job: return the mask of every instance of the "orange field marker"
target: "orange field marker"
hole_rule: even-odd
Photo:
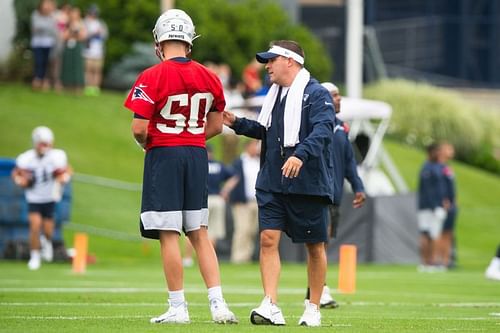
[[[355,245],[341,245],[340,249],[339,268],[338,288],[339,292],[344,293],[354,293],[356,288],[356,277],[357,249]]]
[[[74,237],[74,242],[75,254],[72,264],[73,272],[82,274],[85,273],[86,269],[88,249],[88,235],[84,233],[76,233]]]

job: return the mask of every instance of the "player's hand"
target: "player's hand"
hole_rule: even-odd
[[[282,175],[288,178],[293,178],[298,177],[301,168],[303,164],[302,160],[294,156],[290,156],[286,161],[281,169],[282,169]]]
[[[362,207],[366,199],[366,196],[364,192],[356,192],[355,195],[355,197],[352,204],[353,204],[353,208],[358,208]]]
[[[224,125],[231,127],[234,123],[236,119],[236,117],[232,112],[228,111],[224,110],[226,111],[223,111],[223,121]]]

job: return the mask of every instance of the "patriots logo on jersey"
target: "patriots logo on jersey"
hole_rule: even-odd
[[[146,87],[141,84],[138,86],[134,87],[134,91],[131,100],[139,99],[143,100],[152,104],[155,104],[153,100],[146,94],[142,88],[142,87]]]

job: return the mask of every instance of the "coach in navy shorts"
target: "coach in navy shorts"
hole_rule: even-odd
[[[333,101],[328,91],[315,80],[304,67],[304,54],[302,48],[295,41],[274,41],[267,52],[256,53],[257,60],[264,63],[273,84],[265,98],[257,121],[236,117],[230,112],[224,111],[224,124],[234,129],[236,133],[262,140],[261,166],[256,183],[256,194],[259,211],[260,245],[260,267],[265,296],[260,306],[252,310],[250,318],[253,324],[285,325],[285,320],[281,311],[277,305],[277,293],[280,270],[280,261],[278,248],[282,230],[290,237],[294,243],[306,243],[308,255],[308,282],[311,289],[311,298],[305,302],[305,310],[299,321],[299,325],[314,326],[321,326],[321,316],[319,310],[319,302],[326,275],[326,262],[325,243],[328,239],[327,227],[328,223],[327,213],[329,204],[333,203],[333,164],[331,159],[333,131],[335,116]]]

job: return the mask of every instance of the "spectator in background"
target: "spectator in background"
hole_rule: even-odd
[[[253,59],[250,63],[246,65],[243,71],[242,76],[242,80],[245,86],[244,97],[247,98],[255,95],[255,94],[262,86],[261,74],[262,64],[255,59]]]
[[[440,157],[438,144],[432,144],[427,148],[428,158],[421,169],[419,177],[418,204],[418,222],[420,233],[420,244],[421,264],[418,271],[432,271],[436,269],[435,265],[438,256],[437,243],[442,231],[443,225],[446,218],[446,212],[449,207],[449,200],[447,197],[446,183],[444,178],[442,165],[438,163]]]
[[[354,154],[353,149],[348,137],[348,126],[336,116],[335,120],[333,144],[332,157],[334,169],[334,179],[333,183],[334,189],[334,199],[333,204],[329,206],[330,218],[330,222],[329,233],[332,238],[336,237],[340,215],[340,206],[343,194],[344,178],[348,180],[355,195],[352,205],[355,209],[360,207],[365,203],[366,196],[363,183],[357,172],[357,163]],[[341,111],[341,96],[338,87],[328,81],[321,85],[328,90],[332,97],[336,115]],[[329,287],[325,283],[320,300],[320,308],[334,308],[338,307],[338,303],[331,296]],[[306,299],[309,299],[309,287],[307,290]],[[325,249],[327,249],[328,244],[325,244]]]
[[[496,280],[500,281],[500,245],[499,245],[495,256],[491,261],[485,272],[485,277],[489,279]]]
[[[237,180],[231,169],[227,167],[221,162],[214,159],[212,147],[207,144],[208,164],[208,209],[209,213],[208,228],[208,236],[215,250],[218,241],[225,238],[226,234],[225,222],[226,202],[228,200],[231,189],[235,184]],[[192,260],[193,248],[188,238],[185,242],[185,252],[183,260],[183,266],[188,267],[193,266],[193,258]]]
[[[104,21],[99,18],[99,10],[96,4],[92,4],[89,8],[84,19],[84,23],[87,33],[87,38],[83,55],[85,59],[85,95],[92,96],[98,96],[100,93],[100,88],[102,80],[102,71],[104,63],[105,51],[105,42],[108,37],[108,28]]]
[[[16,160],[16,166],[12,173],[12,178],[17,185],[25,189],[25,195],[28,202],[30,230],[30,259],[27,266],[31,270],[36,270],[40,268],[42,259],[49,262],[53,260],[52,238],[55,225],[54,219],[55,205],[62,197],[62,186],[70,180],[70,173],[66,153],[62,150],[53,148],[54,138],[53,132],[47,127],[41,126],[34,129],[32,133],[33,148],[19,155]]]
[[[458,209],[456,203],[456,188],[454,172],[449,164],[449,161],[454,158],[454,146],[447,142],[443,142],[439,144],[437,155],[438,153],[438,162],[442,169],[441,173],[445,184],[445,199],[444,206],[447,211],[446,217],[444,223],[442,232],[437,245],[437,259],[442,266],[448,268],[452,266],[450,262],[453,256],[455,239],[454,235],[455,225]],[[453,261],[453,266],[456,264]]]
[[[53,15],[55,8],[55,2],[52,0],[40,0],[38,7],[31,15],[31,40],[30,44],[33,52],[34,64],[34,77],[32,83],[32,88],[35,90],[48,90],[50,87],[50,82],[47,74],[49,67],[49,58],[51,50],[56,46],[58,35],[57,25]]]
[[[61,5],[59,9],[55,12],[54,16],[56,21],[58,33],[57,41],[56,45],[52,50],[50,56],[51,70],[51,74],[53,82],[54,89],[59,92],[63,88],[61,80],[62,58],[65,43],[64,39],[64,35],[68,25],[69,15],[71,8],[70,4],[65,4]]]
[[[258,230],[258,208],[255,193],[255,186],[257,177],[260,167],[260,141],[252,139],[245,143],[245,147],[244,151],[234,163],[233,167],[237,180],[237,184],[231,193],[230,198],[232,205],[232,209],[234,225],[231,252],[231,262],[236,264],[251,262],[255,247],[255,242]]]
[[[86,30],[81,17],[81,12],[79,8],[73,6],[69,13],[69,18],[67,28],[63,34],[64,44],[61,78],[64,88],[68,89],[76,93],[80,93],[84,85],[84,64],[82,55],[83,45],[87,35]]]

